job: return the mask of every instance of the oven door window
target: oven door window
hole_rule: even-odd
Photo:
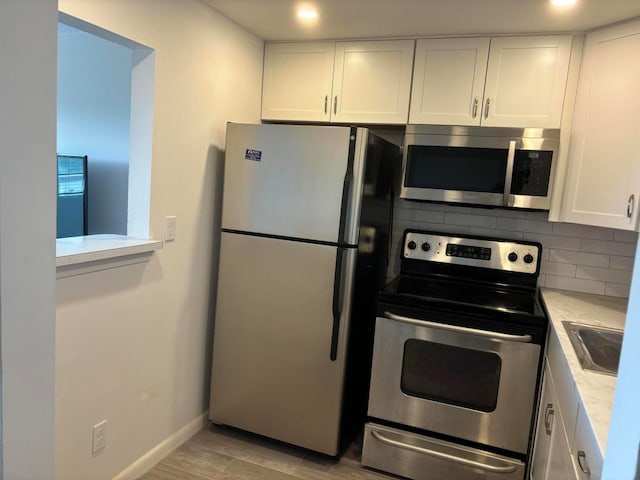
[[[476,350],[409,338],[404,345],[404,349],[401,382],[401,389],[406,395],[486,412],[495,411],[497,403],[502,359],[495,353]]]
[[[407,164],[404,184],[408,187],[475,192],[504,193],[508,151],[507,149],[459,147],[408,145]]]

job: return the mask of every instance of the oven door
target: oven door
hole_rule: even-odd
[[[532,336],[524,332],[520,334],[504,333],[452,325],[429,320],[428,314],[413,318],[386,312],[384,317],[377,317],[374,347],[370,395],[368,410],[369,416],[519,453],[527,453],[541,350],[541,346],[531,342]]]

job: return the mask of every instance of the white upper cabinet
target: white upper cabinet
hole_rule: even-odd
[[[559,128],[560,124],[571,49],[571,35],[561,36],[502,37],[492,38],[490,50],[484,94],[484,103],[482,117],[482,125],[489,126],[533,127]]]
[[[572,39],[570,35],[551,36],[433,39],[419,40],[417,44],[410,115],[410,123],[520,127],[559,128],[560,124],[570,57]]]
[[[489,49],[489,38],[456,38],[454,39],[423,39],[417,41],[416,50],[409,124],[420,124],[479,125]]]
[[[634,22],[590,33],[587,37],[579,81],[569,149],[569,158],[561,220],[569,222],[636,231],[638,224],[638,205],[640,195],[640,22]]]
[[[318,121],[329,121],[330,117],[329,105],[332,87],[335,43],[266,43],[263,79],[262,118],[266,120]]]
[[[324,43],[296,43],[266,44],[264,68],[262,112],[262,120],[309,121],[349,123],[407,124],[413,59],[414,40]]]
[[[336,44],[334,68],[332,121],[341,122],[394,124],[407,124],[413,61],[414,40],[401,40],[395,41],[342,42]]]

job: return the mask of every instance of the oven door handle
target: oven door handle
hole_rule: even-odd
[[[391,439],[372,429],[371,435],[377,440],[387,445],[438,458],[448,461],[494,473],[506,474],[515,472],[517,467],[514,465],[509,465],[499,466],[489,465],[476,461],[455,456],[450,454],[413,445]]]
[[[459,333],[465,333],[485,337],[492,339],[515,342],[529,343],[533,340],[530,334],[520,335],[515,335],[464,327],[439,323],[402,316],[385,311],[384,316],[389,319],[419,327],[428,327],[448,331]]]

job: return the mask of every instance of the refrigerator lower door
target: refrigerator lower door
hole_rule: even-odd
[[[355,263],[355,249],[344,249],[340,255],[337,247],[247,235],[222,232],[213,351],[210,418],[214,423],[232,426],[330,455],[337,455],[339,447],[340,422],[351,289],[350,277]],[[339,311],[335,360],[331,360],[336,304]],[[339,285],[340,294],[334,303],[334,284]],[[337,268],[337,258],[342,258],[342,268]]]

